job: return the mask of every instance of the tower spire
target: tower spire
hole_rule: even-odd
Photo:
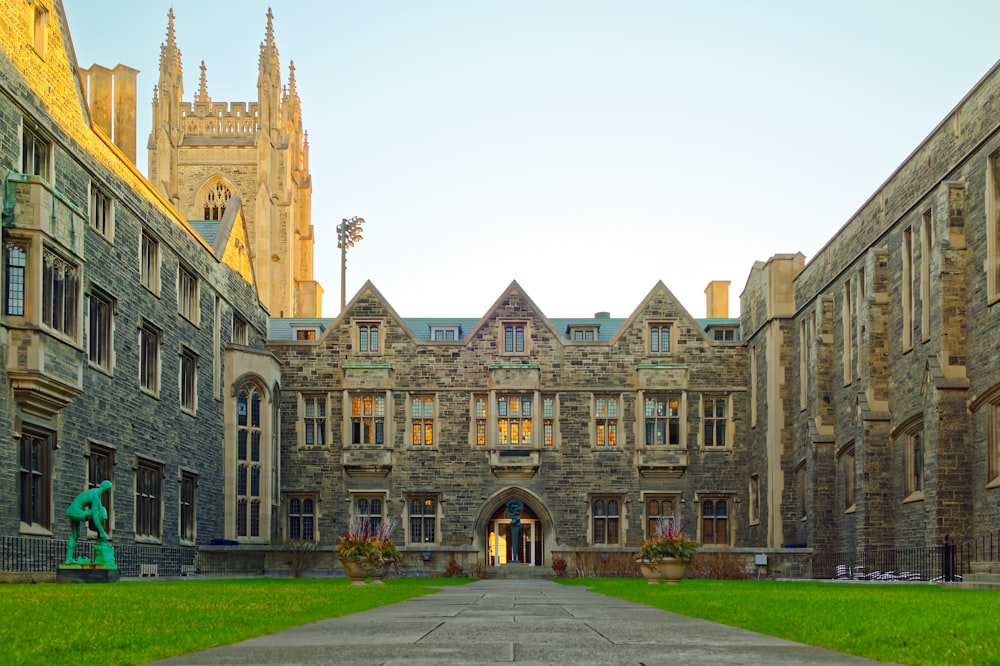
[[[207,89],[207,84],[206,65],[204,60],[202,60],[200,66],[200,77],[199,90],[195,98],[195,102],[204,102],[208,103],[211,101]]]

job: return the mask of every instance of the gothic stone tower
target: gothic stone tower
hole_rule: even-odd
[[[238,197],[249,229],[249,251],[261,299],[273,317],[320,317],[322,289],[313,276],[314,235],[311,220],[311,179],[308,163],[308,134],[302,130],[300,99],[296,88],[294,63],[290,64],[288,85],[282,88],[278,54],[273,35],[273,14],[268,10],[265,40],[260,46],[257,102],[212,102],[208,92],[206,69],[202,61],[199,89],[192,102],[184,102],[181,57],[174,35],[174,14],[169,11],[166,41],[161,47],[159,78],[152,103],[152,127],[148,145],[149,179],[188,220],[221,220],[232,197]]]

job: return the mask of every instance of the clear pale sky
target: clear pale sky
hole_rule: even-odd
[[[185,101],[192,101],[204,59],[212,101],[255,101],[259,50],[271,6],[284,84],[293,60],[311,154],[317,278],[325,288],[324,315],[339,312],[340,260],[335,228],[343,217],[365,217],[364,240],[348,252],[347,299],[369,278],[404,317],[479,317],[514,279],[549,317],[588,317],[600,310],[625,318],[661,279],[695,318],[705,316],[705,286],[712,280],[729,280],[731,317],[753,262],[782,252],[814,255],[1000,58],[1000,3],[995,0],[688,1],[652,0],[617,1],[327,0],[214,2],[210,0],[63,0],[80,66],[125,64],[138,69],[138,165],[145,174],[152,94],[171,6],[184,70]]]

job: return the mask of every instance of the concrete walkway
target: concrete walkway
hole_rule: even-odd
[[[804,665],[817,664],[871,664],[876,662],[684,616],[592,593],[582,587],[567,586],[544,580],[482,580],[464,586],[446,587],[441,592],[340,618],[326,620],[234,644],[159,662],[168,665],[217,664],[343,664],[429,666],[456,664],[561,664],[610,666],[617,664],[665,665],[730,664]]]

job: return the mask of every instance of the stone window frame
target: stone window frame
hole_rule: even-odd
[[[841,317],[842,333],[840,342],[842,346],[842,382],[844,386],[848,386],[854,381],[854,367],[853,348],[855,336],[853,334],[855,322],[854,318],[855,314],[853,302],[853,289],[852,280],[848,279],[843,283],[841,300],[842,302]]]
[[[591,395],[591,424],[592,430],[591,437],[594,447],[602,450],[617,449],[624,445],[623,438],[622,418],[623,396],[619,393],[596,393]],[[613,413],[611,409],[613,404]]]
[[[734,518],[732,511],[734,499],[731,493],[706,492],[697,494],[698,520],[698,533],[697,540],[704,545],[711,545],[732,546],[735,533]],[[714,540],[709,541],[706,535],[710,524]],[[719,539],[720,525],[722,525],[723,539]],[[707,510],[711,507],[711,513]]]
[[[543,393],[540,398],[541,402],[541,410],[542,430],[541,443],[542,447],[553,447],[557,445],[559,440],[559,421],[557,417],[559,409],[558,393]]]
[[[235,439],[233,452],[234,496],[234,533],[237,540],[254,541],[266,536],[267,512],[264,508],[267,496],[266,492],[265,461],[271,458],[270,444],[267,435],[273,424],[269,424],[270,414],[267,405],[269,399],[266,389],[257,381],[249,379],[242,383],[234,394],[236,422],[234,430]]]
[[[331,440],[331,409],[332,403],[331,396],[328,392],[316,391],[300,391],[298,395],[298,446],[303,447],[324,447],[329,445]]]
[[[19,456],[18,499],[19,533],[25,535],[52,536],[53,510],[54,463],[57,440],[56,433],[45,428],[25,424],[17,437]],[[25,498],[31,498],[29,502],[25,503]]]
[[[934,218],[932,208],[927,208],[923,213],[920,220],[920,255],[919,278],[920,285],[918,294],[920,305],[920,342],[928,342],[930,338],[930,331],[931,297],[930,293],[931,283],[931,262],[935,240],[934,235]]]
[[[645,538],[651,538],[657,527],[658,522],[662,519],[672,519],[679,525],[681,521],[681,505],[683,497],[680,491],[671,492],[655,491],[642,491],[641,495],[642,503],[643,534]],[[664,502],[669,504],[669,511],[664,512]]]
[[[914,343],[913,335],[914,321],[914,305],[915,297],[913,284],[918,273],[914,270],[914,261],[915,247],[911,228],[907,226],[902,229],[901,247],[900,314],[902,330],[901,338],[903,353],[911,351]]]
[[[640,430],[640,441],[645,448],[687,448],[687,391],[674,391],[641,391],[638,403],[641,407],[641,415],[637,420],[637,425]],[[662,415],[658,414],[659,400],[677,398],[677,416],[672,416],[668,413]],[[664,432],[664,443],[656,443],[657,424],[662,420],[666,425]],[[677,443],[671,443],[669,434],[671,421],[676,421],[677,427]],[[653,415],[647,415],[649,400],[656,401]],[[650,443],[650,418],[653,422],[653,430],[652,443]]]
[[[985,266],[987,277],[987,304],[991,305],[1000,300],[1000,149],[988,156],[985,189],[985,203],[987,242],[987,259]]]
[[[41,276],[42,308],[40,322],[48,331],[75,343],[80,339],[81,303],[82,282],[80,265],[43,244],[42,249],[42,272]]]
[[[712,337],[714,342],[737,342],[739,341],[736,334],[737,330],[736,326],[713,326],[712,329],[713,333]]]
[[[46,51],[47,45],[46,30],[49,19],[49,11],[38,2],[28,4],[29,20],[29,43],[34,53],[44,61],[46,58]]]
[[[650,356],[666,356],[673,355],[677,345],[677,338],[679,334],[679,328],[675,320],[661,320],[648,320],[645,330],[645,349]],[[666,339],[666,345],[663,344]]]
[[[138,327],[139,361],[138,365],[140,390],[145,393],[154,397],[158,397],[160,392],[162,371],[161,364],[161,350],[163,334],[160,328],[145,318],[141,318]]]
[[[491,420],[495,425],[492,432],[493,438],[492,447],[502,448],[513,447],[529,449],[530,448],[539,448],[534,438],[534,422],[536,413],[535,404],[535,393],[514,390],[510,391],[493,391],[491,404],[493,411],[493,416]],[[518,441],[514,441],[513,431],[516,424],[517,436]]]
[[[198,476],[196,472],[181,468],[178,472],[178,536],[180,544],[193,545],[197,542],[197,496]]]
[[[841,479],[844,510],[845,514],[856,513],[857,470],[855,442],[852,440],[841,447],[836,454],[835,458],[838,463],[837,473]]]
[[[531,332],[529,322],[520,318],[515,320],[501,320],[499,326],[499,342],[498,347],[502,355],[509,356],[525,356],[531,353]]]
[[[156,296],[160,296],[161,286],[160,274],[162,261],[160,243],[159,239],[143,227],[139,248],[140,284]]]
[[[421,493],[409,493],[404,496],[404,523],[406,527],[405,544],[415,546],[432,546],[441,544],[441,534],[440,527],[442,516],[442,504],[439,493]],[[429,524],[433,532],[431,540],[426,540],[426,529]],[[421,540],[414,539],[415,528],[418,524],[420,528]],[[415,508],[421,510],[415,513]]]
[[[588,501],[588,542],[594,546],[619,546],[625,543],[624,537],[625,515],[624,517],[625,499],[623,495],[612,493],[596,493],[589,496]],[[613,504],[615,513],[611,513]],[[599,538],[599,531],[603,536]]]
[[[4,283],[4,315],[9,316],[23,317],[27,315],[29,303],[28,292],[30,280],[29,260],[30,250],[30,244],[26,239],[5,238],[3,243]]]
[[[116,357],[114,343],[118,300],[98,286],[91,284],[90,293],[88,299],[88,318],[87,322],[88,338],[88,360],[89,366],[109,375],[113,375]]]
[[[349,390],[344,393],[344,436],[343,440],[345,448],[385,448],[391,446],[391,418],[392,402],[391,391],[380,390]],[[372,398],[372,408],[370,412],[365,411],[365,398]],[[381,398],[381,412],[376,406]],[[365,426],[370,424],[370,430],[365,430]],[[356,407],[361,409],[355,414]],[[365,436],[370,431],[371,437]]]
[[[116,461],[117,451],[115,447],[105,443],[87,439],[84,443],[84,455],[87,472],[86,486],[88,490],[99,486],[102,481],[107,480],[116,483],[114,472]],[[103,526],[109,538],[113,535],[115,518],[114,504],[115,488],[111,488],[102,495],[101,501],[108,514]],[[87,526],[87,533],[89,538],[96,538],[98,535],[96,531],[91,529],[89,520]]]
[[[805,522],[808,518],[808,489],[807,466],[807,460],[803,457],[793,469],[792,476],[795,482],[796,502],[796,511],[801,522]]]
[[[181,411],[193,416],[197,414],[198,404],[198,374],[199,355],[186,346],[182,345],[179,354],[179,400]]]
[[[438,440],[438,402],[437,395],[431,392],[415,392],[407,395],[407,406],[410,425],[407,431],[407,444],[416,448],[437,448]],[[428,413],[428,403],[430,408]]]
[[[22,119],[21,128],[21,173],[36,176],[50,183],[54,182],[53,171],[53,141],[44,131],[26,119]]]
[[[164,463],[137,456],[134,469],[135,488],[134,527],[135,540],[139,543],[163,543],[163,499]]]
[[[285,495],[285,535],[288,540],[318,543],[320,539],[319,530],[319,499],[317,493],[297,492]]]
[[[179,314],[195,326],[199,326],[200,316],[200,281],[196,273],[186,266],[178,264],[176,285],[177,291],[177,310]]]
[[[388,509],[388,492],[383,490],[349,490],[349,522],[348,529],[352,528],[357,521],[368,520],[373,529],[377,529],[384,523],[389,520]],[[372,501],[378,501],[378,509],[373,509]]]
[[[569,325],[567,333],[568,339],[574,342],[593,342],[599,340],[599,326],[595,325]]]
[[[709,450],[731,450],[733,446],[735,424],[732,418],[734,397],[732,393],[727,391],[704,391],[699,402],[701,422],[702,426],[699,430],[699,447]],[[717,409],[713,409],[713,413],[710,417],[706,408],[707,401],[713,402],[715,408],[720,401],[724,404],[725,414],[721,417],[717,416]],[[720,424],[722,428],[722,444],[717,443]],[[713,443],[708,443],[710,427],[713,423],[715,427],[711,429]]]
[[[232,343],[245,346],[249,344],[249,324],[246,319],[234,312],[232,315]]]
[[[461,338],[461,327],[458,325],[431,325],[429,331],[429,336],[431,341],[443,341],[448,342],[459,341]]]
[[[359,354],[372,355],[380,355],[384,353],[383,349],[385,342],[385,321],[374,319],[355,320],[353,330],[355,339],[355,343],[354,347]]]
[[[761,504],[760,475],[756,473],[750,475],[748,485],[748,524],[751,526],[760,524],[761,520]]]
[[[891,435],[893,441],[898,442],[902,474],[903,504],[924,500],[924,492],[926,455],[927,445],[922,414],[917,414],[903,422],[895,428]]]
[[[88,224],[91,230],[110,243],[114,242],[115,216],[115,201],[107,191],[92,181],[90,187]]]

